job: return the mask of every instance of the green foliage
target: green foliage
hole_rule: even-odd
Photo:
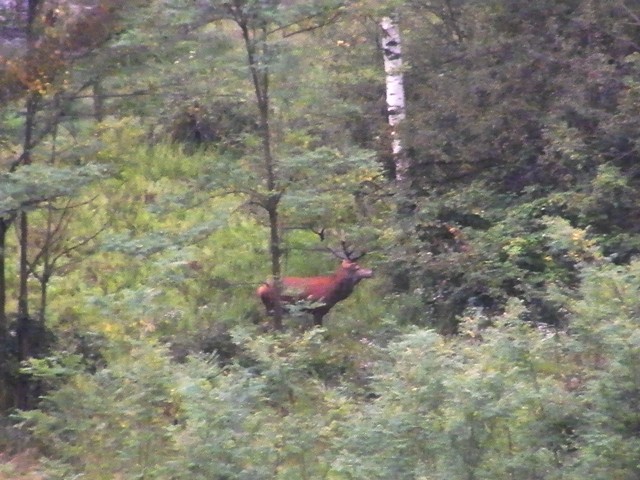
[[[141,343],[122,345],[108,368],[91,375],[77,373],[68,384],[47,396],[40,410],[22,413],[22,418],[41,441],[57,440],[47,448],[48,454],[57,459],[49,468],[53,479],[81,473],[92,478],[111,478],[115,475],[161,478],[274,478],[313,478],[325,476],[335,452],[332,440],[339,430],[339,425],[353,410],[348,398],[326,389],[310,368],[310,357],[322,357],[323,333],[315,331],[298,339],[294,336],[248,338],[244,332],[236,331],[237,340],[253,359],[253,365],[247,369],[237,365],[221,368],[212,357],[193,356],[184,364],[172,364],[161,347]]]
[[[563,367],[552,360],[562,346],[559,339],[517,321],[522,308],[515,305],[489,329],[478,330],[480,317],[469,317],[465,324],[466,341],[448,341],[431,331],[415,332],[397,340],[388,347],[392,362],[377,374],[374,390],[381,392],[380,398],[364,408],[363,415],[355,420],[345,443],[345,454],[336,464],[338,469],[358,478],[493,478],[511,476],[533,478],[552,474],[561,468],[558,454],[568,441],[562,428],[565,423],[572,424],[574,408],[558,377]]]
[[[582,368],[573,373],[575,383],[581,394],[581,404],[584,408],[583,422],[576,431],[581,439],[576,478],[588,471],[595,478],[633,478],[638,475],[638,464],[631,460],[638,451],[638,419],[636,401],[638,395],[637,354],[638,263],[634,261],[627,266],[604,265],[587,269],[584,273],[581,298],[573,303],[574,319],[571,327],[575,338],[572,350]]]
[[[81,472],[92,478],[111,478],[120,474],[133,478],[159,475],[158,467],[175,448],[170,432],[177,410],[176,398],[173,392],[172,367],[162,349],[143,344],[124,346],[127,355],[121,355],[106,368],[93,375],[78,373],[64,386],[45,398],[42,409],[21,414],[26,423],[32,430],[36,438],[42,441],[46,451],[57,459],[52,466],[52,478],[68,478]]]
[[[633,172],[636,155],[635,138],[628,128],[633,122],[634,77],[637,67],[635,48],[623,49],[620,45],[637,41],[638,31],[618,27],[633,13],[618,1],[606,4],[569,1],[527,3],[496,1],[485,4],[474,2],[437,2],[428,6],[412,1],[400,8],[406,25],[406,60],[412,65],[406,76],[413,96],[405,129],[414,167],[414,184],[421,213],[413,227],[418,237],[401,247],[395,256],[413,267],[410,289],[423,289],[437,326],[445,331],[456,331],[456,319],[470,301],[498,312],[512,296],[524,300],[534,317],[561,324],[565,321],[546,291],[553,285],[576,287],[576,263],[593,261],[595,250],[625,263],[637,252],[635,220],[637,215],[636,178]],[[558,232],[550,232],[564,220],[568,227],[584,231],[587,250],[560,247]],[[462,234],[454,238],[442,233],[447,229],[458,229]],[[435,257],[420,258],[427,250]],[[561,235],[573,235],[566,228]]]
[[[299,359],[309,345],[322,340],[314,334],[298,340],[261,337],[244,344],[257,363],[249,369],[235,367],[220,371],[207,382],[189,380],[183,386],[185,415],[188,419],[181,437],[185,458],[176,463],[176,478],[314,478],[323,476],[328,468],[326,456],[331,452],[330,443],[334,428],[332,423],[349,413],[344,400],[325,392],[319,383],[298,365]],[[193,374],[196,367],[200,379],[203,365],[197,360],[188,370]]]
[[[514,476],[522,478],[634,478],[637,474],[637,409],[636,334],[638,261],[626,268],[606,264],[583,271],[584,283],[574,300],[569,300],[572,327],[568,332],[522,321],[530,314],[521,302],[511,301],[503,315],[491,317],[475,311],[462,318],[459,337],[444,337],[430,330],[416,330],[397,336],[384,348],[369,339],[331,336],[322,330],[276,335],[259,335],[240,328],[231,332],[240,362],[221,366],[214,357],[191,355],[184,364],[172,363],[165,349],[143,341],[105,350],[110,366],[93,374],[75,373],[73,361],[61,371],[56,361],[42,360],[31,368],[54,378],[72,375],[59,389],[48,395],[40,410],[22,414],[38,438],[47,442],[49,455],[58,461],[49,468],[60,477],[76,472],[100,479],[114,474],[204,478],[414,478],[487,479]]]
[[[575,314],[576,336],[533,327],[518,320],[525,312],[521,305],[513,305],[499,318],[468,317],[462,325],[465,340],[447,340],[432,332],[422,331],[406,335],[389,346],[392,361],[378,371],[374,387],[382,396],[363,409],[363,415],[352,419],[342,454],[335,463],[337,470],[355,478],[500,478],[512,476],[523,478],[581,478],[585,475],[597,478],[635,478],[637,468],[634,461],[637,445],[635,430],[637,416],[632,405],[637,396],[634,371],[637,362],[627,356],[637,349],[634,340],[635,325],[613,321],[608,310],[605,317],[597,311],[603,300],[593,298],[591,287],[586,286]],[[588,274],[588,284],[601,286],[603,278],[629,286],[635,283],[634,267],[612,279],[609,267]],[[601,343],[604,339],[616,345],[616,351],[603,349]],[[620,349],[617,335],[625,335],[627,348]],[[602,324],[602,328],[592,335],[593,321]],[[493,322],[490,328],[481,326],[488,321]],[[617,295],[610,299],[618,303],[621,296]]]
[[[75,195],[80,189],[97,180],[104,177],[107,172],[104,166],[98,165],[90,165],[79,167],[60,168],[42,165],[30,165],[19,168],[15,172],[3,173],[0,177],[0,217],[5,217],[21,210],[30,210],[36,208],[43,202],[53,200],[60,197],[67,197]]]
[[[250,16],[258,73],[268,72],[269,115],[277,191],[265,182],[262,141],[242,33],[230,19],[229,3],[173,1],[134,3],[109,44],[80,55],[69,71],[39,86],[31,164],[0,175],[0,215],[6,222],[7,336],[13,349],[20,252],[11,218],[20,210],[29,210],[28,273],[31,305],[40,284],[33,281],[45,260],[59,254],[57,269],[48,284],[48,310],[33,322],[56,335],[52,350],[14,365],[43,396],[38,407],[14,416],[42,456],[42,470],[48,478],[356,479],[634,479],[640,477],[638,333],[640,274],[638,225],[638,9],[629,2],[526,1],[338,2],[238,2]],[[254,292],[270,271],[269,230],[264,210],[277,195],[284,275],[319,275],[334,271],[336,260],[322,253],[338,232],[369,253],[365,260],[377,273],[329,313],[324,329],[312,329],[301,311],[285,320],[285,332],[265,332],[266,318]],[[401,19],[409,117],[401,131],[412,166],[412,192],[398,192],[385,178],[389,160],[377,19],[395,9]],[[8,167],[25,141],[24,104],[3,105],[0,156]],[[398,213],[395,195],[410,196],[416,207],[411,214]],[[58,239],[44,250],[48,231]],[[0,87],[15,98],[14,84]]]

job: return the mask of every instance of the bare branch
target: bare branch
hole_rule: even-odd
[[[285,38],[316,30],[333,23],[335,23],[343,13],[338,7],[328,18],[321,18],[319,22],[305,26],[300,26],[303,24],[323,16],[326,12],[320,12],[303,18],[297,19],[285,25],[278,26],[267,33],[271,34],[279,32],[283,32],[281,37]],[[287,32],[286,30],[295,26],[299,26],[298,28],[292,31]]]
[[[86,245],[90,242],[96,239],[108,226],[108,224],[104,224],[103,226],[98,229],[95,233],[89,236],[79,240],[78,242],[68,247],[63,249],[60,253],[54,256],[51,262],[51,265],[54,266],[55,264],[61,257],[66,256],[75,251]]]
[[[631,25],[640,26],[640,16],[633,11],[630,7],[626,5],[626,2],[622,1],[621,4],[622,7],[625,11],[634,21],[635,22]]]

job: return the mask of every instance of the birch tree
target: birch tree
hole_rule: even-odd
[[[401,43],[401,38],[397,15],[384,16],[380,22],[382,33],[382,48],[386,78],[386,97],[388,121],[391,130],[392,146],[392,153],[395,166],[395,178],[398,183],[406,183],[408,176],[409,165],[400,136],[399,129],[400,125],[405,118],[405,100]]]

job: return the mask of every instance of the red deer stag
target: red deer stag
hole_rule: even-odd
[[[342,247],[344,253],[329,249],[334,254],[343,261],[333,275],[309,277],[283,277],[281,281],[282,291],[280,302],[285,306],[302,302],[309,306],[302,306],[302,310],[313,314],[314,325],[321,326],[324,317],[335,304],[351,295],[355,286],[363,279],[373,277],[373,271],[360,266],[355,262],[365,254],[363,253],[355,254],[353,250],[348,249],[343,240]],[[269,281],[257,288],[257,293],[266,307],[268,313],[273,312],[278,300],[273,280]]]

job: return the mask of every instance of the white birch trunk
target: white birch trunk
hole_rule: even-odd
[[[401,48],[401,38],[397,17],[385,17],[379,22],[382,30],[382,47],[384,59],[384,65],[386,76],[386,98],[389,123],[391,128],[392,146],[392,151],[396,172],[396,181],[403,182],[407,180],[409,165],[401,140],[398,127],[405,118],[405,99],[403,77],[403,66]]]

